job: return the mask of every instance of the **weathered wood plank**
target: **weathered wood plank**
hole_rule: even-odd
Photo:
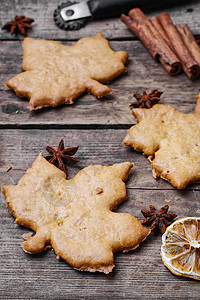
[[[9,213],[5,205],[5,200],[1,196],[0,205],[0,217],[1,221],[0,232],[0,299],[112,299],[199,299],[199,282],[178,277],[170,273],[164,266],[160,258],[161,236],[156,236],[152,234],[135,250],[127,254],[119,253],[115,255],[115,262],[116,266],[111,274],[107,275],[96,273],[81,272],[73,270],[67,263],[61,260],[57,260],[54,252],[49,250],[37,255],[31,255],[24,253],[20,246],[22,239],[21,235],[30,231],[29,230],[15,224],[13,218]],[[189,191],[181,194],[179,198],[174,198],[174,191],[158,190],[145,191],[132,189],[128,189],[128,199],[118,208],[117,212],[129,212],[141,220],[143,219],[140,210],[152,204],[159,208],[166,203],[163,199],[169,198],[173,199],[170,204],[170,211],[177,213],[179,217],[192,215],[199,216],[200,210],[200,204],[197,200],[200,196],[200,191],[193,192]]]
[[[22,0],[19,1],[15,0],[8,0],[10,1],[5,1],[3,6],[1,6],[0,15],[0,28],[1,28],[4,23],[13,19],[15,15],[24,15],[35,19],[32,30],[28,32],[28,36],[39,38],[66,40],[75,40],[85,36],[89,36],[94,34],[98,31],[101,31],[108,39],[123,39],[125,38],[130,39],[134,38],[133,34],[129,31],[119,18],[105,20],[104,22],[98,21],[89,22],[85,27],[77,31],[63,31],[56,26],[53,19],[53,13],[55,9],[62,1],[46,0],[44,1],[34,0],[30,1]],[[177,24],[181,24],[187,23],[190,27],[194,34],[198,35],[200,32],[199,16],[200,12],[200,2],[197,0],[190,0],[185,4],[165,9],[156,10],[146,15],[149,17],[156,15],[165,10],[169,13],[173,20]],[[23,39],[23,36],[12,36],[7,31],[0,29],[0,35],[0,39]]]
[[[21,44],[22,36],[12,36],[5,31],[0,30],[1,45],[0,50],[0,83],[0,127],[13,129],[0,130],[0,179],[1,185],[16,184],[21,177],[31,165],[39,152],[44,151],[47,144],[51,145],[56,147],[60,139],[64,138],[66,146],[80,146],[79,150],[75,156],[81,160],[75,167],[69,167],[69,176],[73,177],[79,170],[91,164],[102,164],[109,165],[125,161],[131,161],[136,164],[127,181],[127,200],[118,208],[117,212],[129,212],[141,220],[143,219],[140,210],[152,204],[159,208],[165,204],[169,204],[171,212],[177,213],[179,217],[188,216],[200,216],[200,205],[198,200],[200,195],[200,184],[195,184],[182,191],[174,189],[171,185],[163,180],[155,180],[152,176],[150,163],[143,155],[121,145],[122,140],[126,134],[126,128],[131,124],[135,122],[129,111],[129,105],[133,100],[132,91],[140,92],[144,89],[150,90],[157,87],[165,92],[160,103],[173,105],[183,112],[192,112],[196,101],[195,96],[199,91],[199,80],[191,83],[184,74],[174,78],[169,77],[163,68],[150,57],[139,41],[133,41],[134,36],[119,19],[92,22],[79,31],[67,32],[58,29],[54,23],[52,15],[55,7],[62,2],[30,0],[10,0],[3,3],[0,10],[0,28],[7,21],[18,15],[24,14],[35,19],[33,30],[29,31],[28,36],[49,39],[68,41],[76,40],[85,36],[90,36],[101,30],[107,39],[119,41],[111,41],[112,48],[116,50],[126,50],[129,54],[128,73],[110,83],[113,94],[101,100],[96,100],[92,95],[82,95],[73,106],[64,106],[56,109],[52,108],[30,113],[26,108],[27,100],[21,99],[3,85],[7,79],[21,72],[21,65],[22,53]],[[13,218],[6,208],[4,195],[0,196],[0,299],[144,299],[199,299],[199,282],[174,276],[163,266],[160,256],[161,237],[152,235],[137,249],[128,254],[115,254],[116,267],[112,273],[108,275],[75,271],[62,260],[56,260],[53,250],[32,256],[24,253],[20,247],[21,235],[29,230],[15,224]],[[200,1],[192,0],[182,6],[167,10],[175,23],[188,23],[194,34],[200,36],[199,14],[200,10]],[[13,167],[11,171],[5,172],[8,165]],[[155,11],[147,16],[160,13]],[[28,130],[18,130],[20,126]],[[119,129],[107,129],[112,126]],[[44,130],[61,127],[58,129]]]
[[[196,100],[196,96],[199,92],[199,79],[192,83],[184,73],[176,77],[170,77],[159,63],[155,62],[143,46],[139,41],[120,41],[122,42],[111,41],[111,47],[115,50],[124,50],[128,52],[129,58],[127,65],[127,73],[122,75],[109,84],[114,93],[102,99],[96,99],[91,95],[86,94],[81,96],[76,100],[74,105],[67,105],[56,108],[47,108],[34,112],[30,112],[26,107],[29,100],[20,98],[12,91],[3,85],[10,78],[21,72],[22,51],[21,46],[21,42],[17,41],[1,42],[0,55],[1,59],[0,64],[1,71],[0,78],[1,85],[0,86],[1,93],[0,100],[0,125],[5,126],[14,126],[19,125],[24,126],[35,125],[63,126],[80,125],[107,125],[132,124],[136,122],[130,113],[129,105],[133,100],[133,91],[141,92],[144,88],[149,91],[154,88],[160,88],[164,93],[161,98],[161,103],[173,105],[182,112],[192,112],[194,108]]]
[[[95,164],[112,165],[112,164],[127,161],[133,162],[135,165],[129,177],[128,188],[139,189],[173,189],[175,198],[178,198],[184,191],[174,189],[173,186],[167,182],[161,179],[155,180],[152,175],[152,169],[150,164],[146,157],[130,148],[123,146],[121,143],[126,134],[126,129],[116,130],[109,129],[103,130],[30,130],[0,130],[0,171],[1,185],[13,184],[17,184],[18,180],[22,177],[27,169],[30,168],[33,162],[39,153],[43,151],[45,156],[47,154],[45,147],[48,145],[56,147],[61,139],[64,139],[66,147],[75,146],[79,146],[79,150],[75,156],[80,159],[80,163],[72,167],[69,167],[69,174],[71,178],[81,169],[91,164]],[[200,190],[200,184],[189,185],[187,189],[191,189]],[[10,165],[13,167],[11,171],[6,172],[6,166]]]
[[[95,299],[99,298],[134,299],[153,299],[161,297],[169,299],[184,299],[185,293],[191,299],[197,297],[199,292],[198,283],[187,279],[178,278],[170,273],[161,262],[160,253],[161,240],[160,236],[151,236],[136,250],[128,254],[116,254],[115,261],[116,267],[111,275],[82,273],[75,271],[63,261],[57,261],[53,252],[49,251],[33,256],[26,254],[20,249],[21,235],[29,231],[13,223],[13,218],[6,209],[4,196],[1,196],[0,207],[0,217],[1,221],[0,232],[0,266],[1,270],[0,281],[0,299],[7,299],[43,299],[71,299],[88,298]],[[165,182],[160,180],[157,186],[152,185],[154,180],[151,176],[151,170],[148,162],[141,154],[131,151],[127,151],[121,144],[121,140],[124,134],[124,130],[105,130],[95,130],[83,131],[71,130],[51,131],[29,130],[4,130],[1,134],[1,185],[8,184],[16,184],[27,168],[30,167],[37,154],[44,149],[46,144],[51,144],[56,146],[60,138],[64,137],[67,141],[66,146],[79,144],[80,148],[76,156],[82,160],[79,165],[69,169],[70,178],[79,170],[91,163],[96,164],[112,164],[127,160],[134,161],[136,165],[127,182],[128,189],[127,200],[118,208],[118,212],[130,212],[142,221],[141,208],[147,208],[150,203],[159,208],[167,203],[164,199],[169,199],[170,210],[177,213],[179,217],[194,215],[198,216],[200,212],[199,191],[186,190],[182,191],[172,190],[159,190]],[[5,173],[5,166],[11,164],[14,168],[9,172]],[[180,290],[176,292],[177,282]],[[146,186],[149,190],[141,190]],[[138,186],[137,181],[141,181]]]

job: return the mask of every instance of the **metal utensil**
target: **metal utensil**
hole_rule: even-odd
[[[143,9],[147,8],[148,9],[152,9],[164,6],[174,5],[178,3],[183,3],[183,0],[151,0],[153,1],[147,0],[87,0],[80,2],[76,2],[68,1],[59,5],[57,9],[54,12],[54,18],[55,22],[59,28],[66,30],[76,30],[82,27],[88,20],[95,19],[101,19],[105,18],[118,17],[122,13],[127,13],[131,9],[135,7],[139,7]]]

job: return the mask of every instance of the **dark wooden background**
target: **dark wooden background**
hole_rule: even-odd
[[[91,36],[99,31],[110,40],[111,47],[115,50],[126,50],[130,56],[127,64],[128,72],[110,83],[113,93],[101,100],[97,100],[91,95],[86,94],[77,99],[73,106],[64,106],[57,108],[50,108],[32,112],[27,110],[27,99],[21,99],[5,86],[4,82],[21,71],[22,51],[21,44],[23,36],[11,36],[8,32],[0,30],[0,151],[0,175],[1,185],[16,184],[35,159],[39,152],[44,151],[46,145],[57,146],[62,137],[66,146],[80,146],[76,155],[81,161],[78,165],[69,168],[70,177],[74,176],[79,170],[91,164],[104,164],[108,165],[129,160],[135,164],[127,182],[128,199],[118,208],[118,212],[129,212],[141,220],[143,219],[140,210],[151,204],[155,205],[158,209],[165,204],[169,204],[171,212],[177,213],[179,217],[188,216],[200,216],[200,184],[189,185],[185,190],[176,190],[166,181],[153,179],[150,164],[145,156],[121,145],[127,130],[135,121],[130,112],[129,105],[133,100],[132,92],[140,92],[144,89],[150,91],[154,88],[158,88],[164,92],[161,98],[161,104],[171,104],[181,111],[187,113],[193,111],[200,86],[200,78],[193,83],[183,74],[173,78],[169,77],[164,69],[153,60],[141,44],[119,19],[99,21],[89,23],[79,31],[66,32],[58,29],[54,23],[52,15],[54,10],[62,1],[16,0],[4,1],[0,0],[0,27],[16,15],[23,15],[34,18],[33,29],[28,32],[28,36],[36,38],[54,39],[68,44],[84,36]],[[199,282],[189,279],[175,276],[165,268],[160,258],[161,236],[152,234],[142,243],[138,249],[127,254],[119,253],[115,255],[115,267],[112,273],[108,275],[76,271],[62,260],[57,260],[53,251],[49,250],[38,255],[31,255],[24,253],[20,246],[22,239],[21,235],[30,231],[15,224],[14,219],[7,210],[4,197],[1,193],[0,208],[0,299],[162,299],[199,299]],[[176,24],[188,24],[196,37],[200,37],[200,1],[187,1],[189,2],[166,10]],[[160,10],[147,13],[149,17],[162,11]],[[8,165],[13,166],[11,171],[5,172]]]

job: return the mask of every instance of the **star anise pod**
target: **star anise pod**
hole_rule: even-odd
[[[58,149],[53,148],[49,146],[46,147],[46,150],[51,154],[45,157],[48,161],[56,166],[60,169],[67,174],[67,171],[65,167],[66,164],[74,164],[80,161],[77,159],[71,156],[73,155],[77,152],[78,148],[79,147],[72,147],[64,149],[64,143],[62,139],[59,144]]]
[[[160,96],[164,93],[161,91],[156,90],[158,89],[153,89],[150,94],[147,94],[145,90],[143,90],[143,95],[139,95],[138,93],[134,93],[133,95],[136,99],[137,101],[130,104],[129,106],[132,108],[150,108],[155,104],[157,104],[160,100]]]
[[[2,28],[3,29],[4,29],[8,31],[12,33],[10,34],[19,33],[25,36],[26,34],[26,30],[32,28],[31,23],[34,22],[34,19],[30,18],[26,18],[25,16],[15,16],[15,19],[11,21],[4,24]]]
[[[158,211],[157,211],[153,205],[149,205],[150,211],[146,209],[142,209],[141,211],[145,218],[145,220],[141,223],[146,226],[151,226],[151,231],[157,230],[158,231],[162,234],[165,232],[167,226],[169,226],[172,222],[173,219],[177,216],[176,214],[168,213],[167,212],[169,208],[169,206],[167,205],[163,206],[158,213]]]

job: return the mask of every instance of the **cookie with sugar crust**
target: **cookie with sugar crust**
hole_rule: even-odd
[[[57,256],[62,258],[73,267],[78,270],[95,272],[96,271],[107,273],[111,272],[114,266],[114,252],[121,251],[125,252],[137,248],[150,232],[150,230],[142,225],[140,221],[128,213],[118,213],[113,211],[118,205],[126,199],[126,186],[124,182],[133,166],[131,162],[125,162],[111,166],[91,165],[83,169],[79,172],[70,180],[66,180],[66,174],[50,163],[40,153],[32,166],[20,180],[16,186],[12,185],[4,186],[2,190],[5,196],[8,209],[16,219],[16,223],[29,228],[36,232],[35,236],[30,235],[26,235],[22,247],[24,251],[32,254],[40,252],[50,245],[53,248]]]
[[[19,74],[8,80],[5,84],[16,92],[18,96],[29,98],[28,109],[34,110],[49,106],[53,107],[64,104],[73,104],[73,101],[84,92],[88,92],[94,95],[95,97],[100,98],[113,92],[108,86],[103,85],[126,71],[125,63],[128,58],[128,54],[124,51],[113,51],[110,47],[108,42],[100,32],[92,37],[86,37],[79,40],[72,46],[64,45],[57,41],[43,40],[26,37],[23,42],[23,57],[22,68],[25,72]]]
[[[183,189],[190,183],[200,182],[200,94],[197,97],[197,102],[194,113],[186,114],[182,113],[173,107],[161,104],[157,104],[149,109],[138,108],[132,109],[132,113],[135,117],[138,123],[129,129],[126,136],[123,141],[123,145],[131,147],[138,151],[140,151],[147,155],[152,166],[153,171],[153,175],[155,178],[160,177],[170,182],[175,187],[179,189]]]

